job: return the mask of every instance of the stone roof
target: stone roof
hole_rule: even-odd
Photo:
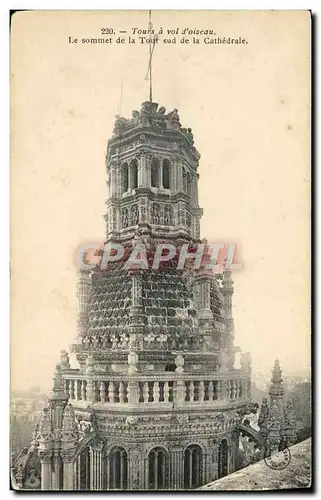
[[[268,467],[264,460],[257,462],[234,473],[201,487],[202,490],[241,490],[245,491],[252,490],[272,490],[302,488],[308,488],[311,484],[311,459],[312,455],[311,446],[311,438],[309,439],[290,447],[291,457],[290,463],[283,470],[275,470]],[[275,457],[276,461],[281,458],[283,452],[279,452]]]
[[[177,269],[174,263],[169,262],[167,266],[156,270],[150,269],[141,271],[142,281],[142,313],[144,317],[144,349],[168,350],[179,349],[192,350],[201,348],[198,332],[197,310],[194,303],[193,292],[189,278],[182,270]],[[130,328],[130,316],[132,277],[119,261],[108,265],[108,269],[104,271],[94,271],[92,275],[92,289],[89,310],[89,327],[87,335],[83,339],[83,347],[102,349],[128,349]],[[211,307],[214,325],[218,325],[217,329],[224,331],[225,327],[225,315],[223,297],[214,281],[214,276],[211,288]]]
[[[131,290],[132,284],[131,277],[127,271],[122,266],[117,263],[111,263],[107,272],[93,272],[92,279],[92,283],[91,302],[89,308],[89,325],[88,336],[82,340],[85,345],[88,341],[88,347],[105,348],[111,348],[114,340],[117,345],[123,343],[126,349],[129,333],[128,328],[130,320],[129,308],[131,304]]]

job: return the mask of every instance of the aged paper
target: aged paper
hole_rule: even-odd
[[[11,32],[11,420],[12,484],[15,489],[129,489],[188,489],[206,486],[215,489],[254,489],[288,488],[309,487],[311,423],[310,392],[310,174],[311,20],[309,11],[154,11],[46,11],[26,11],[13,14]],[[97,293],[91,273],[79,269],[79,255],[87,245],[97,248],[109,240],[131,248],[133,240],[149,245],[167,241],[179,248],[185,242],[236,245],[238,269],[211,277],[199,271],[182,284],[167,276],[157,302],[152,294],[163,283],[162,270],[151,275],[116,274],[109,284],[110,272]],[[121,328],[104,320],[122,317],[118,310],[121,294],[107,306],[104,300],[131,276],[127,324]],[[192,295],[179,306],[185,285]],[[248,478],[246,466],[255,462],[256,469]],[[177,326],[166,320],[172,313],[177,319]],[[160,304],[169,293],[172,304]],[[143,286],[155,276],[155,285]],[[186,321],[195,309],[195,320]],[[153,158],[157,159],[153,178]]]

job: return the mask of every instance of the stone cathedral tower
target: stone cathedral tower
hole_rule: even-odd
[[[170,260],[157,269],[125,269],[126,256],[135,246],[143,243],[152,255],[157,242],[173,243],[177,249],[188,243],[191,248],[200,242],[200,219],[202,212],[198,203],[198,165],[200,156],[194,145],[192,130],[181,126],[177,110],[168,113],[154,102],[144,102],[140,111],[133,111],[131,120],[117,116],[112,138],[108,142],[106,161],[109,195],[106,205],[106,240],[125,246],[124,259],[79,272],[78,284],[79,306],[78,340],[71,348],[78,361],[78,369],[71,368],[67,352],[63,351],[56,372],[53,391],[48,407],[44,411],[23,468],[14,472],[17,482],[23,487],[28,487],[28,460],[34,460],[33,475],[40,479],[42,489],[107,490],[175,490],[196,488],[235,470],[240,428],[244,416],[251,407],[251,362],[248,354],[241,355],[241,368],[234,368],[235,354],[232,311],[233,282],[229,270],[218,276],[201,266],[198,270],[177,268],[177,259]]]

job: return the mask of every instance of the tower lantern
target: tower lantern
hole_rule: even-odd
[[[105,216],[107,241],[112,239],[127,242],[137,233],[155,238],[172,240],[179,238],[185,241],[199,240],[199,228],[202,211],[198,205],[198,177],[197,170],[200,156],[195,147],[191,130],[181,126],[177,109],[167,113],[164,107],[159,107],[157,103],[147,101],[142,104],[140,112],[133,110],[131,120],[117,116],[113,136],[108,142],[106,162],[109,181],[110,197],[107,202]]]

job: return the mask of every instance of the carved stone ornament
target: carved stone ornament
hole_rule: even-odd
[[[75,453],[74,449],[68,449],[63,450],[63,448],[60,453],[61,455],[61,457],[64,463],[70,463],[73,461],[74,453]]]
[[[285,410],[285,418],[287,426],[291,427],[295,429],[296,427],[296,418],[293,406],[293,403],[291,399],[288,399]]]
[[[86,364],[86,373],[89,374],[94,372],[94,365],[95,363],[94,359],[92,355],[90,355],[87,357]]]
[[[139,423],[139,417],[133,416],[130,416],[126,417],[126,426],[130,427],[135,425]]]
[[[176,369],[175,371],[179,373],[185,372],[184,371],[184,365],[185,361],[183,356],[180,354],[178,354],[175,359]]]
[[[52,463],[52,457],[53,455],[52,450],[39,450],[38,453],[39,458],[42,464],[48,464]]]
[[[78,440],[79,435],[78,432],[78,428],[75,416],[74,409],[70,403],[65,407],[61,432],[61,440],[64,442],[69,442]]]
[[[48,407],[45,407],[42,412],[38,431],[37,440],[41,442],[48,442],[52,440],[52,430],[51,415],[50,411]]]
[[[60,354],[60,365],[62,369],[69,369],[70,367],[70,363],[69,356],[66,350],[62,350]]]
[[[92,422],[80,419],[78,420],[77,421],[77,425],[78,433],[80,438],[84,437],[88,435],[93,431],[93,429]]]
[[[56,365],[56,370],[54,378],[53,393],[59,395],[63,395],[64,393],[64,387],[62,375],[61,371],[61,365],[59,364]]]
[[[280,409],[276,401],[272,401],[270,406],[269,411],[267,422],[267,426],[269,431],[272,430],[280,430],[281,426],[281,414]]]

